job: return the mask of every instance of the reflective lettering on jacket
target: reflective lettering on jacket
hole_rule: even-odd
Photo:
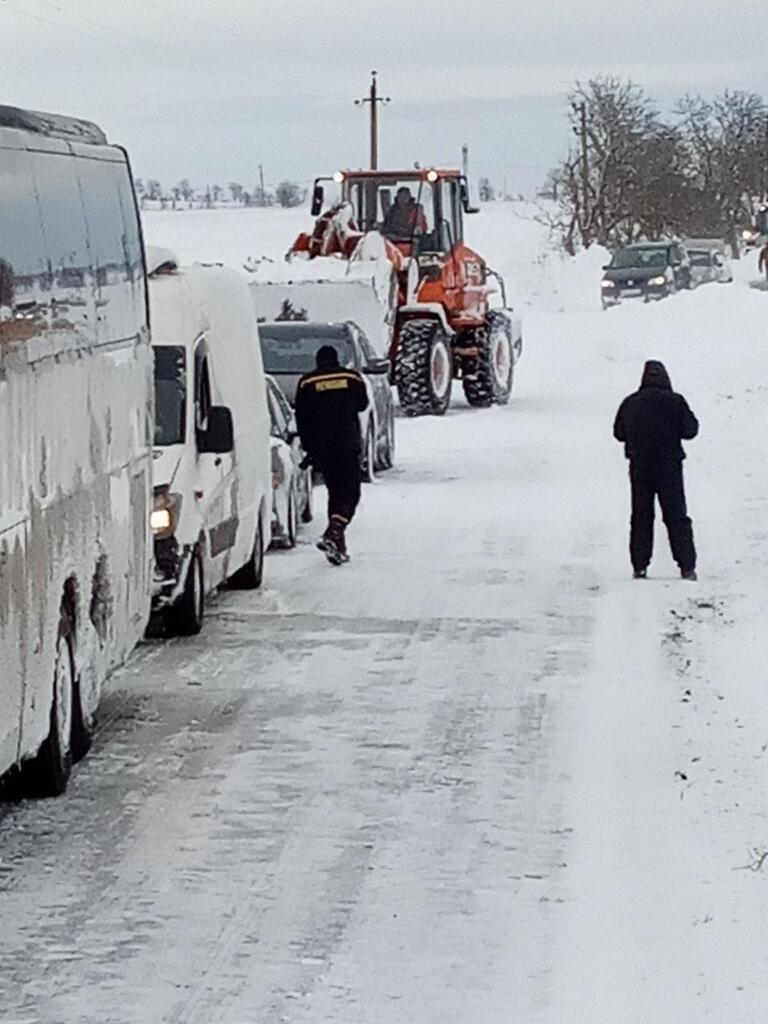
[[[344,389],[348,389],[349,385],[347,378],[330,378],[332,379],[319,380],[315,382],[315,388],[317,392]]]

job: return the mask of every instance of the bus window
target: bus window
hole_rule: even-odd
[[[49,292],[51,305],[51,327],[57,331],[69,332],[73,330],[93,336],[94,330],[94,318],[91,261],[86,234],[77,165],[71,157],[55,153],[33,153],[31,160],[43,228],[47,261],[46,287]]]
[[[27,154],[17,151],[4,151],[0,184],[0,343],[27,339],[44,330],[47,308],[45,303],[44,282],[47,264],[41,225]]]

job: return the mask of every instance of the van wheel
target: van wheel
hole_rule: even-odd
[[[201,632],[204,620],[205,594],[202,558],[199,548],[195,547],[189,564],[182,594],[166,613],[166,624],[169,632],[174,635],[189,636],[196,635]]]
[[[62,625],[57,640],[53,676],[53,689],[49,723],[49,733],[35,757],[24,769],[24,790],[35,796],[42,797],[58,796],[64,792],[71,773],[72,763],[71,744],[75,687],[74,655],[71,638]]]
[[[261,514],[259,512],[257,531],[251,556],[248,562],[233,574],[229,581],[231,586],[237,589],[251,590],[259,588],[263,581],[264,559],[264,540],[262,526]]]
[[[288,500],[285,547],[289,549],[295,548],[297,543],[298,526],[297,497],[295,488],[292,488],[289,494]]]

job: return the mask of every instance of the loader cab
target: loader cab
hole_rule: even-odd
[[[356,225],[362,232],[378,230],[406,255],[449,254],[463,241],[463,213],[471,211],[465,178],[457,171],[419,170],[405,172],[341,172],[336,177],[342,185],[342,200],[350,203]]]

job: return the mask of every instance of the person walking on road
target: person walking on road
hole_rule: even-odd
[[[345,532],[355,513],[361,496],[361,464],[362,442],[359,414],[368,407],[368,395],[364,380],[358,372],[340,367],[337,349],[329,344],[316,352],[316,369],[302,377],[298,384],[295,409],[298,432],[309,463],[323,475],[328,494],[328,526],[317,545],[331,563],[337,565],[349,561]]]
[[[621,403],[615,419],[613,431],[616,440],[623,443],[629,464],[632,506],[630,534],[630,555],[635,578],[645,578],[652,557],[655,501],[658,497],[673,556],[684,579],[696,580],[696,554],[691,520],[687,513],[682,462],[685,457],[681,441],[697,437],[699,424],[684,397],[674,392],[667,371],[660,361],[647,361],[645,365],[640,388]]]
[[[760,250],[758,260],[758,271],[764,273],[766,277],[766,282],[768,286],[768,243],[765,243]]]

